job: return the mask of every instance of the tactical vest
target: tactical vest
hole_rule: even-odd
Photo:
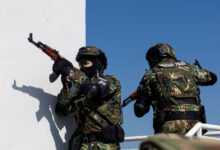
[[[185,99],[189,99],[189,104],[192,104],[191,99],[195,99],[196,102],[192,102],[195,103],[200,104],[199,95],[200,93],[199,88],[196,84],[194,77],[192,73],[187,66],[187,63],[183,61],[176,61],[178,62],[168,63],[161,63],[156,66],[153,70],[155,73],[159,82],[162,93],[160,93],[161,95],[160,100],[164,101],[161,103],[166,104],[171,101],[173,105],[175,105],[182,104],[178,102],[178,100]]]
[[[91,128],[89,129],[84,129],[84,134],[88,134],[90,132],[97,132],[98,130],[102,130],[106,127],[110,125],[114,125],[116,126],[121,124],[121,110],[120,101],[115,92],[116,92],[117,87],[115,86],[116,80],[110,76],[105,75],[105,77],[104,78],[110,82],[114,82],[113,83],[111,87],[111,91],[115,91],[113,93],[109,93],[108,97],[104,100],[103,99],[103,104],[97,104],[94,102],[89,102],[86,104],[85,104],[83,109],[84,111],[85,124],[89,126]]]
[[[162,63],[158,64],[154,69],[153,67],[153,71],[156,75],[159,82],[160,91],[159,100],[158,100],[156,105],[158,110],[154,114],[154,125],[155,133],[157,133],[161,132],[162,128],[161,128],[164,123],[168,121],[181,120],[196,120],[205,123],[206,121],[204,106],[203,107],[200,103],[199,95],[200,93],[199,88],[196,84],[193,74],[190,69],[187,65],[188,65],[186,62],[182,61],[175,61],[177,62],[169,63]],[[181,111],[177,111],[176,108],[182,104],[192,104],[198,106],[197,110]],[[178,106],[173,110],[168,108],[172,105]]]

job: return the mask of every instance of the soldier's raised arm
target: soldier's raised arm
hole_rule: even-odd
[[[216,74],[210,71],[206,71],[208,70],[198,68],[193,65],[191,65],[192,72],[195,78],[195,80],[197,84],[198,85],[203,86],[212,85],[216,83],[217,79],[217,78]]]
[[[63,87],[58,95],[57,99],[58,99],[56,106],[55,111],[58,115],[66,115],[75,110],[72,109],[75,109],[75,102],[72,102],[81,99],[83,99],[83,97],[81,94],[80,89],[84,84],[88,77],[82,72],[78,69],[73,67],[70,72],[69,75],[66,76],[62,75],[61,79],[63,86]]]
[[[136,101],[134,105],[134,112],[137,117],[141,117],[145,115],[145,114],[149,112],[150,108],[151,101],[150,96],[151,98],[151,89],[149,83],[150,83],[150,79],[152,74],[152,71],[147,71],[143,77],[137,89],[136,97]]]

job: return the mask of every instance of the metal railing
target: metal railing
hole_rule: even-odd
[[[130,137],[125,137],[124,143],[125,142],[137,141],[141,141],[147,138],[149,136],[134,136]]]
[[[206,124],[198,123],[185,135],[188,136],[196,136],[200,138],[206,138],[211,139],[220,140],[220,138],[215,138],[217,137],[215,136],[220,136],[220,126],[218,125]],[[202,134],[202,130],[213,130],[208,132],[207,132],[204,134]],[[214,135],[215,137],[213,137]]]
[[[200,138],[206,138],[211,139],[220,140],[220,138],[213,137],[216,136],[220,136],[220,125],[205,124],[201,123],[197,123],[186,135],[187,136],[196,136]],[[125,137],[125,142],[137,141],[141,141],[145,140],[148,136],[132,136],[130,137]],[[202,134],[202,130],[205,130],[203,129],[207,130],[211,130],[213,131],[208,132],[204,134]]]

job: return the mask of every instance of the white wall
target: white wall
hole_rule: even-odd
[[[0,0],[0,87],[0,95],[1,99],[0,108],[0,149],[3,150],[57,150],[63,150],[67,149],[67,142],[74,129],[74,121],[72,116],[61,118],[57,117],[54,111],[54,106],[56,102],[56,97],[62,86],[59,78],[55,83],[50,83],[48,77],[52,70],[53,61],[39,49],[29,43],[27,38],[32,31],[34,40],[43,42],[58,50],[61,55],[65,57],[76,65],[74,61],[75,55],[79,48],[85,45],[85,0]]]

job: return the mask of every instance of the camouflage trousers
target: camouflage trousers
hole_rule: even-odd
[[[177,120],[173,121],[168,121],[163,124],[162,129],[161,129],[163,133],[171,133],[186,134],[195,124],[199,122],[200,121],[194,120]]]
[[[120,150],[120,145],[115,143],[111,143],[107,144],[99,141],[94,141],[96,142],[86,143],[82,143],[81,146],[80,150]]]

